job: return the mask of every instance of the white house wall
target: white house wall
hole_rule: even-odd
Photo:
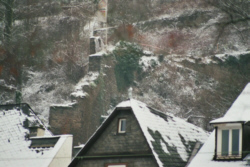
[[[67,167],[71,161],[72,157],[72,153],[73,137],[72,135],[62,135],[56,145],[55,144],[55,149],[57,152],[54,157],[50,164],[49,163],[49,167]]]

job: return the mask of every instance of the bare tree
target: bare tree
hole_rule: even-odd
[[[248,0],[206,0],[207,3],[217,8],[228,16],[229,19],[226,20],[222,22],[218,23],[219,31],[217,38],[215,39],[214,48],[215,48],[217,44],[224,32],[227,26],[228,27],[230,25],[235,25],[235,26],[237,29],[236,24],[250,21],[250,1]],[[244,40],[244,38],[242,35],[242,39]]]
[[[240,21],[249,20],[250,18],[250,1],[248,0],[206,0],[208,3],[218,8],[229,15],[231,19],[231,21],[235,21],[233,22]]]
[[[4,37],[7,43],[9,43],[10,40],[12,35],[12,29],[13,19],[14,21],[13,17],[14,13],[13,15],[13,10],[14,0],[0,0],[0,4],[4,6],[5,8],[4,14],[4,18],[3,18],[5,26],[4,29],[3,34],[4,32]]]
[[[151,16],[152,12],[152,4],[151,0],[109,0],[108,19],[109,24],[114,25],[114,24],[118,25],[125,24],[131,24],[140,21],[148,19]]]

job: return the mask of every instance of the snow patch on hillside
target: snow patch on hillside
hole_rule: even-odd
[[[159,65],[160,64],[157,57],[153,56],[142,56],[139,62],[140,65],[142,65],[143,71],[147,71],[149,69],[155,68],[154,67]]]
[[[85,98],[83,97],[89,96],[87,95],[89,94],[82,89],[86,86],[95,86],[97,85],[93,82],[98,78],[99,74],[99,72],[89,72],[85,77],[81,79],[75,87],[75,90],[72,94],[71,92],[71,96],[76,97]]]
[[[215,57],[216,57],[223,61],[224,62],[225,61],[230,57],[234,57],[238,59],[239,59],[241,55],[248,55],[249,54],[250,56],[250,51],[234,51],[236,52],[228,53],[220,54],[216,54]]]
[[[76,102],[70,102],[68,103],[55,104],[51,104],[52,107],[73,107],[74,104],[75,106]]]

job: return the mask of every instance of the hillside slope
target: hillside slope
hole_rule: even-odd
[[[215,4],[208,0],[162,1],[158,0],[153,3],[147,0],[139,7],[139,0],[132,5],[123,1],[115,3],[110,0],[108,24],[113,27],[109,29],[108,40],[110,45],[115,45],[118,41],[122,40],[134,43],[143,50],[143,55],[138,62],[141,69],[132,73],[134,77],[123,90],[119,89],[119,79],[114,80],[117,60],[112,58],[112,62],[108,63],[103,62],[102,66],[106,68],[111,67],[108,73],[101,73],[107,78],[113,78],[106,85],[104,90],[99,82],[93,89],[96,95],[88,94],[90,102],[84,104],[87,110],[95,108],[96,112],[100,109],[94,101],[99,100],[98,105],[103,106],[102,111],[97,114],[97,119],[122,100],[128,98],[127,91],[129,87],[133,87],[133,97],[163,111],[170,112],[210,131],[208,123],[211,119],[222,116],[243,88],[250,80],[249,76],[250,70],[250,37],[248,4],[241,10],[246,12],[242,14],[229,12],[223,4]],[[96,8],[96,3],[81,1],[62,1],[52,2],[48,0],[43,2],[37,1],[33,3],[18,3],[14,5],[16,18],[13,24],[12,40],[6,44],[6,38],[1,33],[0,53],[0,99],[1,104],[15,102],[17,92],[21,92],[23,101],[29,103],[36,112],[48,123],[49,117],[49,109],[51,105],[55,106],[64,103],[68,104],[77,101],[71,95],[75,90],[75,85],[82,79],[88,75],[89,45],[89,38],[93,29],[99,29],[103,26],[95,21],[94,12]],[[1,14],[1,32],[5,29],[4,18]],[[98,126],[97,120],[95,125],[88,125],[93,127],[88,135]],[[49,12],[43,10],[46,6],[50,6]],[[116,56],[112,50],[107,55]],[[103,29],[96,33],[103,35]],[[112,92],[107,98],[105,92]]]

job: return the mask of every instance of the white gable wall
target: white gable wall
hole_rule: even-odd
[[[45,132],[45,130],[41,128],[38,128],[37,131],[37,136],[44,136]]]
[[[67,167],[71,161],[72,157],[72,153],[73,137],[72,135],[62,135],[57,143],[54,148],[57,152],[48,167]]]

